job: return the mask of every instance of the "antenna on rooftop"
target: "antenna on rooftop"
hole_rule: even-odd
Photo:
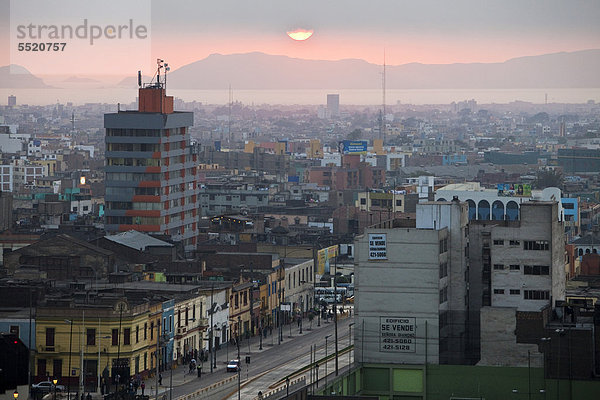
[[[385,141],[386,125],[385,121],[386,115],[386,67],[385,52],[384,48],[383,61],[382,84],[382,117],[380,131],[380,135],[383,141]]]
[[[231,117],[232,105],[233,97],[232,93],[231,84],[229,86],[229,105],[228,128],[230,148],[233,140],[233,137],[231,129]]]
[[[140,70],[138,70],[138,76],[137,74],[138,80],[138,87],[142,88],[142,75]]]

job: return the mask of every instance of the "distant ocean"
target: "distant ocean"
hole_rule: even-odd
[[[386,90],[386,101],[387,105],[406,104],[446,104],[473,99],[481,104],[500,103],[509,103],[515,101],[522,101],[543,104],[547,99],[548,103],[586,103],[589,99],[600,103],[600,88],[570,89],[566,88],[548,89],[431,89]],[[339,93],[341,105],[378,105],[382,103],[382,90],[338,90],[334,89],[312,90],[237,90],[233,89],[233,99],[245,104],[322,105],[326,104],[326,95],[330,93]],[[9,95],[16,95],[18,105],[43,105],[71,102],[78,106],[87,103],[115,103],[127,104],[135,101],[138,91],[134,88],[88,88],[50,89],[0,89],[0,104],[5,105]],[[202,90],[168,89],[168,94],[187,102],[196,101],[206,104],[227,104],[229,97],[228,88],[221,90]]]

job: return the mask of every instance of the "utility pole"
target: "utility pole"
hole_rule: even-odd
[[[238,372],[237,370],[238,376],[238,400],[241,400],[241,367],[240,346],[240,342],[241,322],[241,318],[242,317],[238,316],[237,337],[236,344],[237,342],[237,346]]]
[[[116,372],[118,379],[115,379],[115,396],[118,391],[118,385],[121,377],[120,374],[121,370],[120,365],[120,340],[122,323],[123,303],[121,303],[119,307],[120,311],[119,325],[117,337],[118,345],[118,352],[117,356],[115,372]]]
[[[214,304],[214,282],[211,286],[211,305],[210,309],[211,313],[211,322],[209,339],[209,343],[210,365],[210,370],[212,374],[213,372],[213,357],[214,359],[214,367],[216,367],[216,357],[217,356],[213,355],[214,351],[213,346],[213,333],[214,325],[213,327],[214,317],[214,313],[215,309]]]
[[[339,373],[338,354],[338,327],[337,306],[337,298],[338,294],[337,291],[337,281],[336,277],[337,273],[337,268],[338,248],[336,248],[335,263],[334,286],[334,316],[335,338],[335,372],[337,377]]]
[[[159,373],[159,354],[160,336],[160,332],[161,318],[160,315],[156,325],[157,330],[156,347],[156,352],[155,357],[156,363],[155,370],[156,368],[155,381],[156,390],[155,395],[156,400],[158,400],[158,395]]]

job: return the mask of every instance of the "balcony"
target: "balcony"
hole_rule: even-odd
[[[39,344],[37,347],[38,354],[39,353],[51,353],[55,354],[60,352],[61,351],[61,347],[57,345],[51,346],[50,346]]]

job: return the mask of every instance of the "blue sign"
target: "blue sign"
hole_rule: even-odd
[[[368,142],[361,140],[356,141],[348,140],[344,140],[340,145],[339,149],[341,153],[346,154],[366,154],[367,150]]]

